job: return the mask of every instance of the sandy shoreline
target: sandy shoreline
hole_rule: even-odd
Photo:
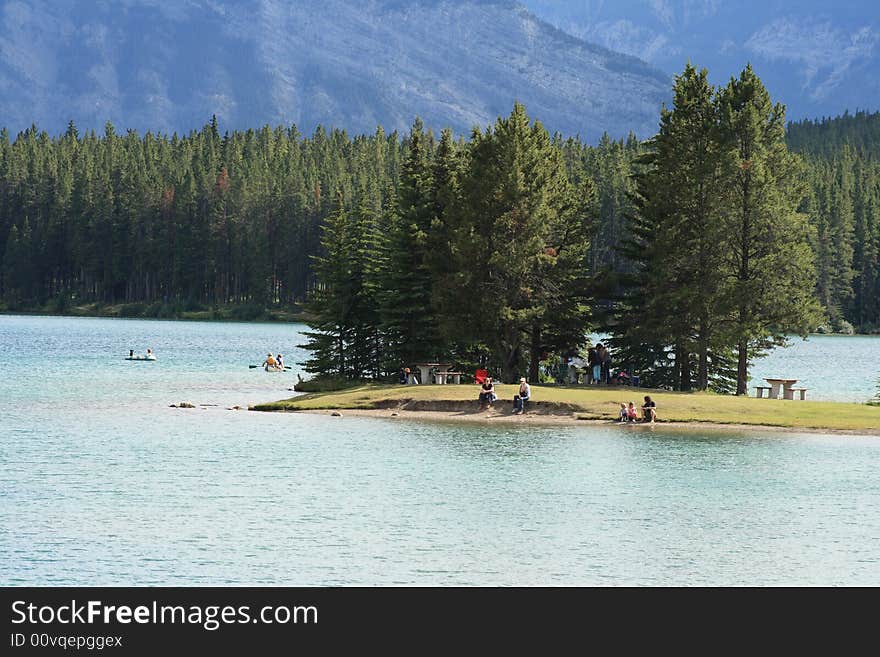
[[[620,426],[619,422],[602,419],[580,419],[574,414],[527,413],[523,415],[514,415],[510,413],[493,410],[483,412],[477,411],[436,411],[389,409],[341,409],[339,410],[316,410],[286,411],[291,412],[327,415],[339,414],[343,416],[365,417],[409,421],[423,421],[447,423],[460,423],[525,426]],[[663,430],[668,429],[687,430],[740,431],[755,431],[785,433],[809,433],[860,436],[880,436],[880,427],[873,430],[848,430],[820,428],[791,427],[753,424],[731,424],[700,422],[658,422],[653,424],[641,423],[625,425],[627,429],[640,430]]]

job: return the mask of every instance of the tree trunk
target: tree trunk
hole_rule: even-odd
[[[679,389],[682,391],[690,391],[692,387],[691,360],[691,354],[686,349],[682,348],[681,353],[681,363]]]
[[[505,358],[503,364],[503,370],[501,374],[502,383],[515,383],[517,379],[517,370],[520,360],[520,348],[517,344],[516,346],[508,347],[505,351]]]
[[[737,348],[738,352],[737,386],[736,393],[738,395],[748,395],[748,347],[746,343],[740,343]]]
[[[532,335],[530,360],[528,376],[531,383],[538,383],[539,379],[539,365],[541,353],[541,326],[535,325]]]
[[[705,344],[701,344],[699,348],[698,379],[697,386],[698,384],[698,390],[703,391],[708,390],[708,349]]]
[[[707,322],[704,316],[700,323],[700,332],[698,344],[698,363],[697,390],[704,391],[708,389],[708,339],[707,334],[708,332],[706,328]]]

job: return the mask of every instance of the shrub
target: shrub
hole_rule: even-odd
[[[183,310],[187,312],[202,312],[208,310],[208,307],[201,303],[196,300],[189,299],[184,303]]]
[[[229,310],[229,315],[231,319],[242,321],[250,321],[262,318],[265,314],[265,308],[260,304],[240,304],[238,305],[233,305]]]
[[[335,376],[320,376],[307,380],[301,380],[294,386],[294,390],[298,392],[306,392],[311,393],[335,391],[357,386],[363,384],[365,381],[347,379],[343,377]]]
[[[124,317],[142,317],[147,307],[145,303],[129,303],[121,306],[119,310],[119,316]]]
[[[66,293],[61,293],[55,297],[49,306],[52,312],[59,314],[65,314],[70,310],[72,303],[71,297]]]
[[[845,319],[841,319],[838,323],[837,328],[837,333],[848,335],[854,335],[855,330],[852,324]]]

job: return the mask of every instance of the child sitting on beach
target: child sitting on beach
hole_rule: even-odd
[[[621,422],[627,422],[629,417],[627,407],[625,403],[620,403],[619,420]]]
[[[629,422],[637,422],[637,411],[634,405],[634,402],[630,401],[627,410],[627,418]]]

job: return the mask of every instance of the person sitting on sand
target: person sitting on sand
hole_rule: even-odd
[[[271,369],[277,369],[277,363],[275,359],[271,353],[268,353],[266,360],[262,364],[265,371],[269,371]]]
[[[642,407],[643,415],[643,422],[654,423],[656,418],[656,403],[650,399],[652,398],[646,395],[644,398],[644,403]]]
[[[491,377],[487,377],[481,387],[481,391],[479,396],[480,406],[480,410],[485,410],[491,406],[495,399],[495,394],[494,385]]]
[[[627,407],[625,403],[621,403],[619,413],[619,419],[618,417],[619,422],[628,422],[628,412]]]
[[[514,397],[514,414],[524,414],[525,404],[530,398],[530,387],[525,378],[521,378],[518,393]]]
[[[630,401],[627,410],[627,421],[634,423],[637,421],[637,412],[635,407],[634,402]]]

